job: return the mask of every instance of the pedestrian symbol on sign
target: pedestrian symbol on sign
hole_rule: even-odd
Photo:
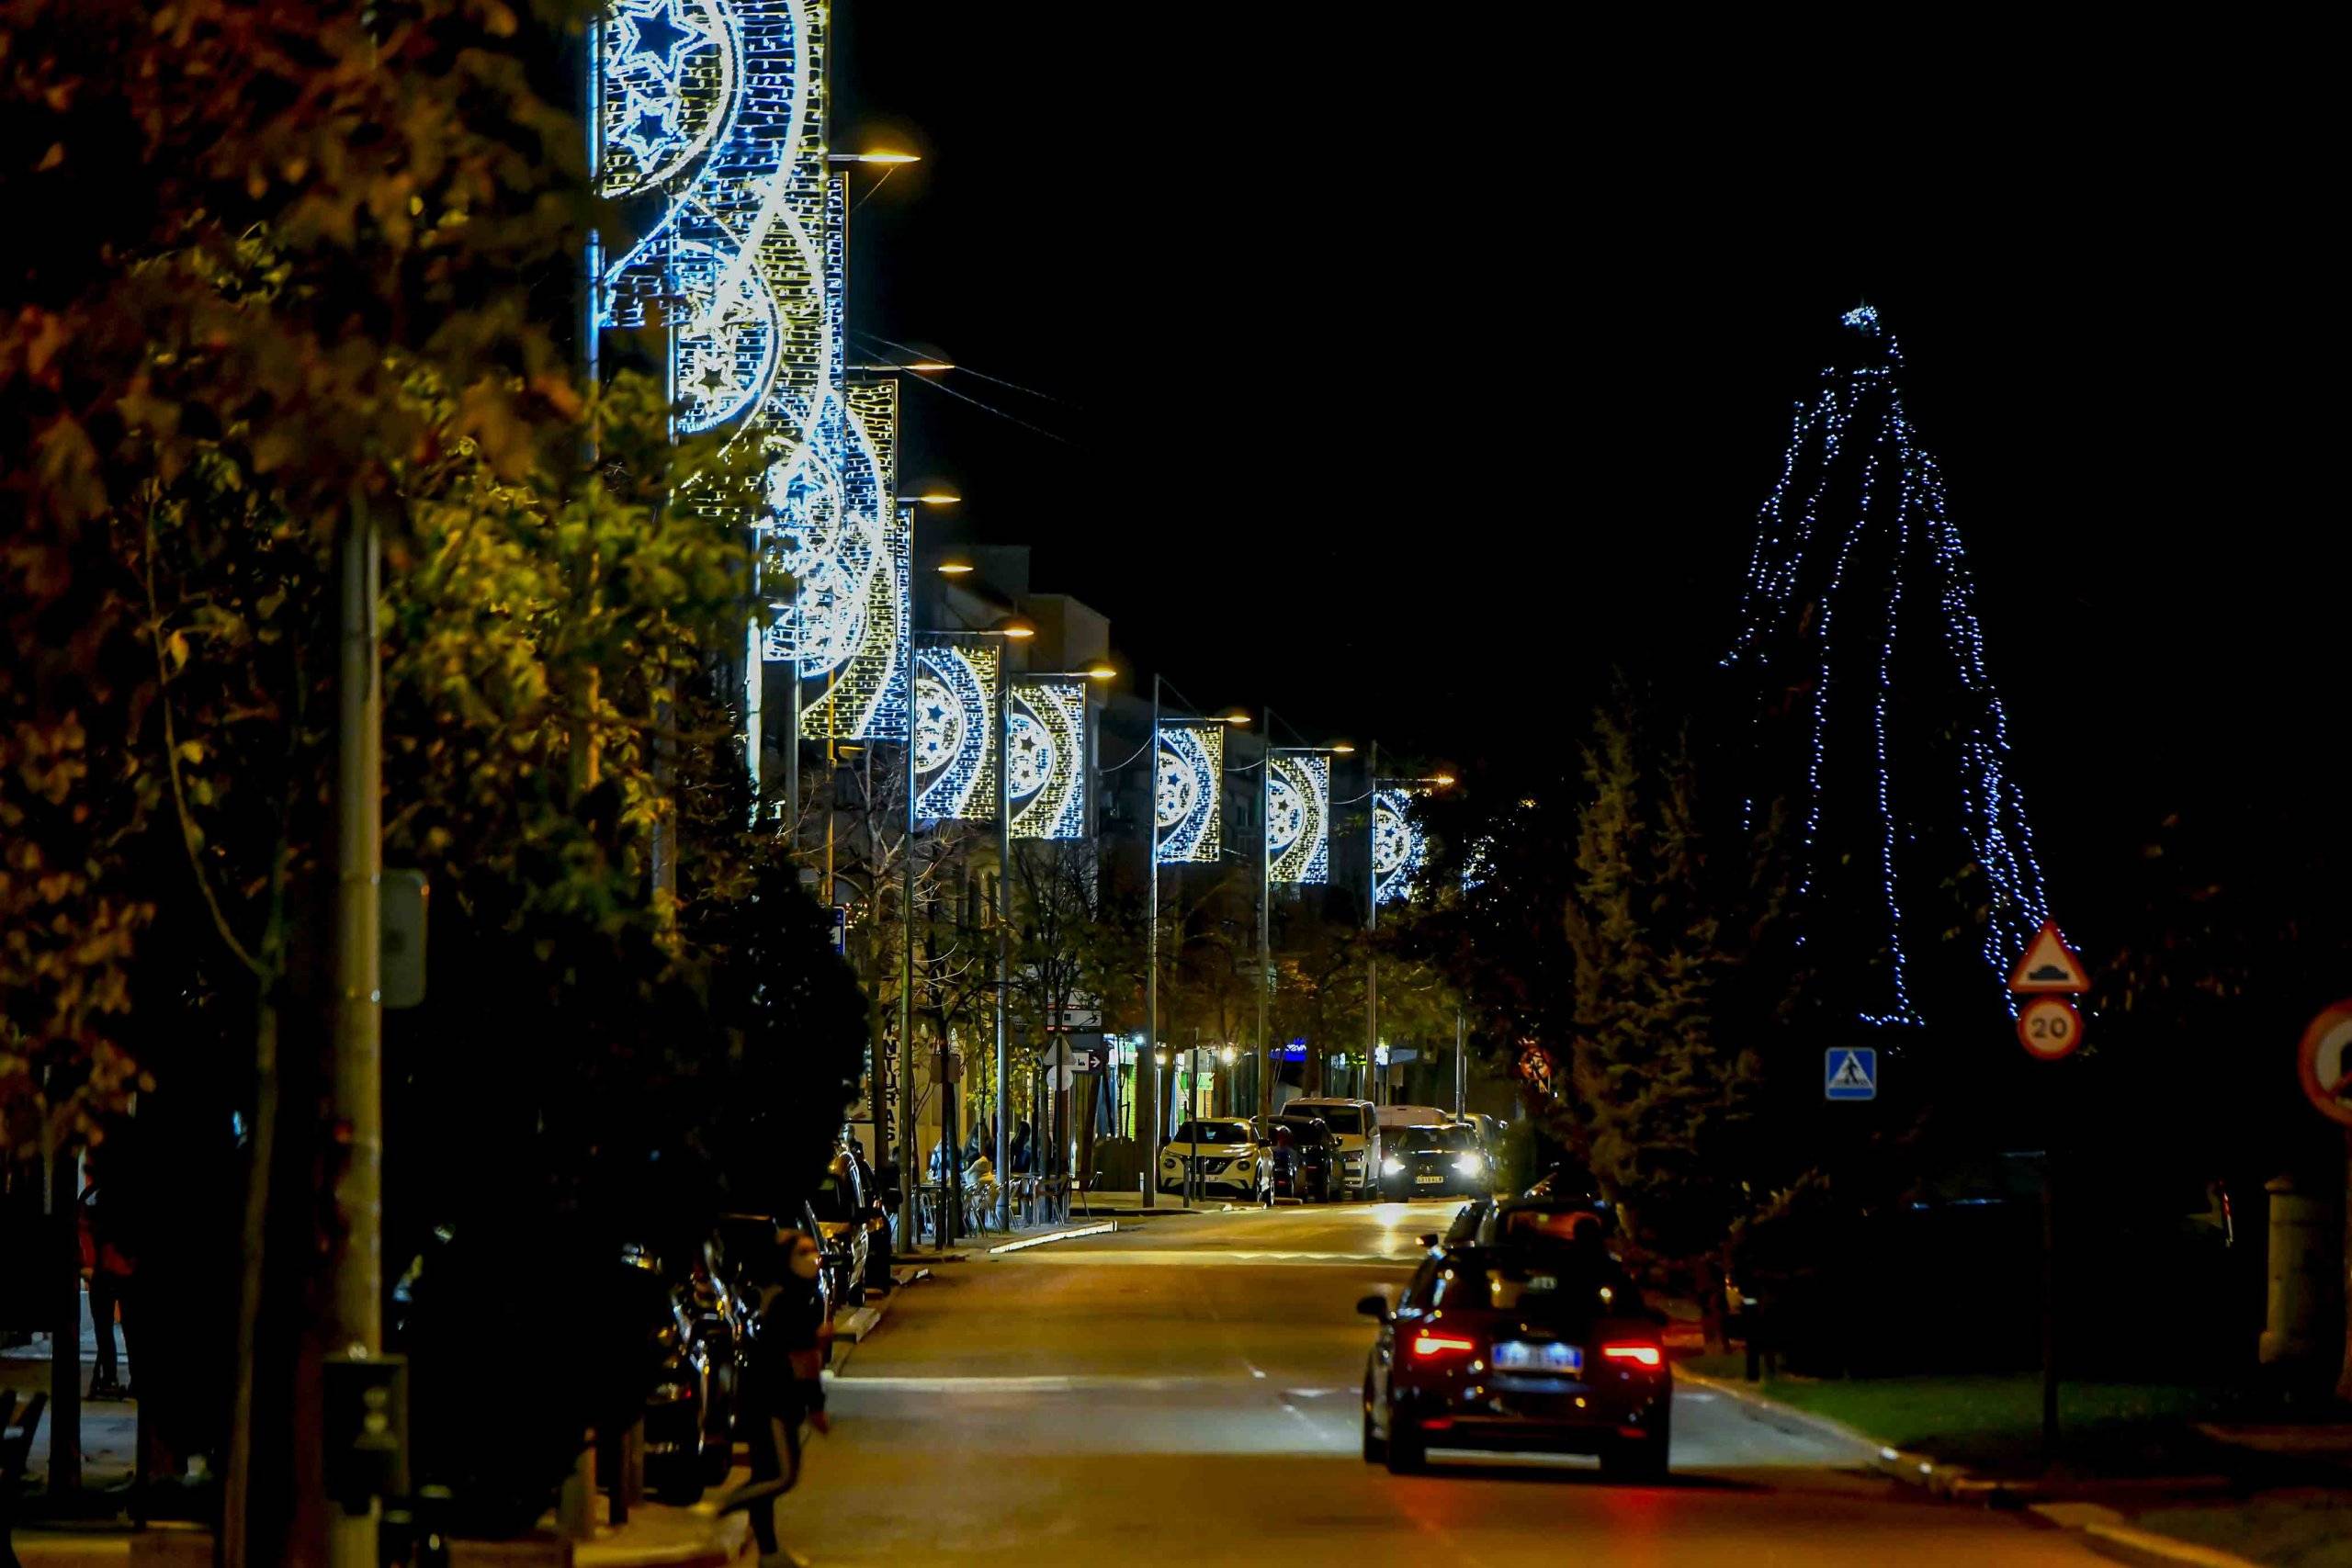
[[[1828,1100],[1871,1100],[1876,1095],[1876,1051],[1871,1048],[1832,1048],[1826,1052],[1825,1093]]]

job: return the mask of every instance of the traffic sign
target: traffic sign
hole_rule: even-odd
[[[2299,1048],[2299,1074],[2305,1094],[2322,1113],[2338,1122],[2352,1125],[2352,998],[2324,1008],[2305,1031]]]
[[[2067,946],[2054,921],[2045,920],[2014,969],[2008,983],[2010,991],[2022,994],[2047,993],[2078,994],[2090,989],[2087,975],[2076,954]]]
[[[2025,1002],[2018,1016],[2017,1030],[2019,1040],[2029,1053],[2042,1060],[2057,1060],[2070,1054],[2081,1043],[2084,1023],[2072,999],[2058,996],[2037,996]]]
[[[837,954],[845,955],[846,944],[846,929],[849,912],[848,906],[837,904],[831,908],[831,943]]]
[[[1877,1092],[1876,1053],[1875,1048],[1830,1048],[1826,1052],[1825,1071],[1825,1093],[1827,1100],[1874,1100]]]

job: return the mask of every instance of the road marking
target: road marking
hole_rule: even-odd
[[[1174,1391],[1182,1389],[1240,1385],[1244,1380],[1235,1375],[1171,1376],[1150,1374],[1013,1374],[982,1375],[843,1374],[837,1377],[826,1373],[842,1388],[866,1388],[952,1393],[1052,1393],[1099,1390]]]
[[[1022,1255],[1021,1262],[1029,1267],[1056,1265],[1177,1266],[1213,1262],[1271,1265],[1327,1264],[1334,1263],[1403,1266],[1419,1262],[1422,1253],[1392,1254],[1303,1251],[1234,1251],[1204,1249],[1114,1251],[1069,1247]]]

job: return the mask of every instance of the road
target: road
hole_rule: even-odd
[[[2081,1564],[2104,1562],[2067,1536],[2002,1515],[1933,1501],[1862,1471],[1862,1456],[1815,1435],[1775,1429],[1736,1401],[1691,1386],[1677,1393],[1671,1482],[1659,1487],[1602,1484],[1589,1460],[1446,1456],[1425,1476],[1396,1478],[1360,1459],[1359,1393],[1371,1326],[1352,1310],[1361,1295],[1404,1282],[1417,1232],[1436,1228],[1450,1210],[1439,1204],[1382,1204],[1152,1219],[1135,1230],[950,1266],[905,1293],[881,1333],[854,1353],[831,1385],[832,1435],[813,1439],[802,1486],[782,1509],[787,1542],[818,1564],[970,1562],[1158,1565],[1185,1561],[1475,1568],[1584,1560],[1633,1564]]]

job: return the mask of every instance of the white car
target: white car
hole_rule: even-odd
[[[1271,1201],[1273,1172],[1272,1151],[1260,1139],[1251,1122],[1241,1117],[1194,1120],[1180,1125],[1160,1151],[1156,1179],[1161,1192],[1175,1193],[1184,1191],[1187,1161],[1196,1162],[1193,1190],[1204,1194],[1218,1193],[1238,1195],[1250,1201]]]

